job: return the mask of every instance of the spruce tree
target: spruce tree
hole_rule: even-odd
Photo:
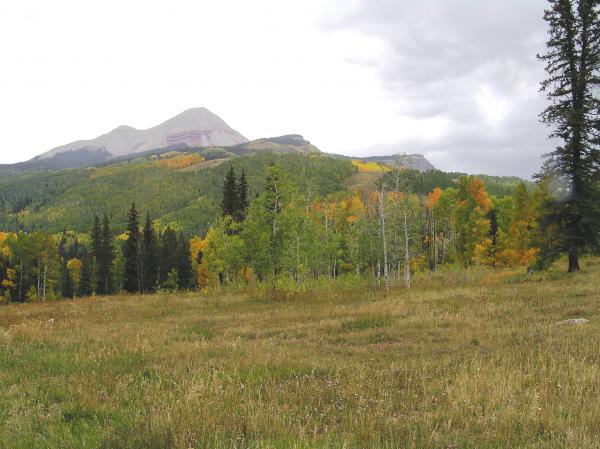
[[[186,290],[192,287],[191,285],[193,277],[190,254],[190,248],[188,238],[187,240],[182,234],[178,240],[178,246],[176,266],[177,273],[178,285],[181,290]]]
[[[248,186],[245,173],[245,170],[242,170],[237,186],[237,197],[238,199],[237,210],[234,218],[239,222],[245,221],[247,209],[249,205],[248,196]]]
[[[157,249],[156,240],[152,221],[149,213],[147,213],[143,233],[143,241],[142,274],[143,292],[150,293],[155,291],[156,287],[158,270]]]
[[[72,279],[67,267],[67,263],[66,259],[62,259],[59,283],[59,291],[62,297],[66,299],[73,298],[74,295]]]
[[[177,239],[175,231],[172,228],[168,227],[161,235],[159,265],[159,281],[161,285],[166,282],[169,272],[176,267]]]
[[[91,296],[93,292],[92,285],[91,259],[88,252],[84,249],[81,260],[82,262],[78,292],[78,296],[82,297]]]
[[[101,226],[100,219],[97,214],[94,217],[94,222],[91,234],[91,256],[93,260],[92,263],[94,270],[92,273],[92,278],[95,282],[92,283],[92,288],[95,292],[99,289],[97,287],[98,277],[98,268],[100,265],[99,260],[100,262],[102,251],[102,230]]]
[[[128,225],[127,227],[128,237],[123,249],[123,255],[125,260],[123,284],[125,291],[132,293],[141,291],[141,238],[139,228],[138,214],[134,202],[128,214]]]
[[[547,95],[550,104],[541,114],[542,121],[552,128],[550,137],[560,142],[554,151],[549,154],[539,178],[551,178],[556,188],[554,194],[546,203],[540,225],[547,235],[546,248],[542,248],[542,253],[552,258],[563,252],[568,255],[568,272],[579,271],[579,256],[587,249],[597,245],[600,228],[600,199],[597,183],[600,178],[600,94],[600,0],[549,0],[550,9],[545,12],[544,18],[549,27],[548,52],[538,58],[546,64],[547,78],[540,87]],[[543,261],[541,265],[548,265],[549,261]]]
[[[97,264],[97,293],[103,295],[111,294],[113,292],[114,284],[112,268],[115,255],[114,254],[113,240],[108,215],[105,213],[103,217],[99,252],[96,264]]]
[[[230,167],[225,179],[223,187],[223,195],[221,203],[222,213],[223,216],[228,216],[235,217],[239,208],[239,201],[236,177],[233,167]]]

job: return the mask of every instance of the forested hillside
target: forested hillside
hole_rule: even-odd
[[[251,194],[255,195],[263,190],[265,168],[274,163],[279,165],[302,190],[310,187],[315,195],[326,195],[343,190],[343,181],[355,171],[350,161],[323,156],[318,153],[308,155],[265,152],[247,156],[228,159],[221,164],[204,167],[188,166],[178,153],[172,153],[162,159],[149,157],[97,167],[58,171],[37,171],[11,176],[0,177],[0,229],[7,231],[17,230],[58,232],[66,229],[78,232],[89,231],[94,215],[106,212],[113,221],[114,228],[124,230],[126,223],[127,212],[132,202],[141,205],[144,211],[150,211],[160,227],[170,226],[188,233],[205,233],[210,223],[220,215],[219,204],[222,184],[226,171],[232,166],[239,170],[245,170]],[[172,164],[164,163],[172,159]]]
[[[93,167],[55,171],[31,171],[23,173],[5,170],[0,175],[0,231],[41,231],[55,233],[66,229],[77,232],[88,232],[95,214],[107,213],[115,229],[125,229],[127,210],[133,201],[151,213],[160,228],[171,227],[189,234],[204,234],[220,213],[219,205],[222,182],[230,166],[246,172],[251,195],[255,196],[263,190],[265,170],[270,164],[278,164],[300,191],[310,190],[314,198],[345,190],[344,181],[357,172],[350,159],[329,156],[310,150],[310,144],[305,143],[306,153],[288,151],[285,142],[273,142],[274,151],[266,150],[245,155],[246,147],[187,153],[175,151],[164,153],[150,152],[144,156]],[[423,173],[407,169],[404,176],[412,192],[425,195],[436,187],[446,188],[454,186],[462,174],[431,171]],[[515,178],[489,177],[484,178],[489,192],[497,196],[509,195],[519,180]],[[392,182],[386,173],[383,179],[391,186]],[[378,184],[374,183],[368,188],[376,189]],[[243,155],[238,157],[233,151]]]

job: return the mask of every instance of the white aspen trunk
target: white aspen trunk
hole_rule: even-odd
[[[388,265],[387,244],[385,228],[385,215],[383,207],[384,206],[383,199],[385,191],[382,186],[381,194],[379,198],[379,206],[380,222],[382,239],[383,253],[383,262],[384,280],[385,288],[389,290],[389,280]]]
[[[411,288],[410,258],[409,247],[408,224],[408,218],[407,216],[406,205],[403,212],[404,218],[404,223],[405,245],[405,258],[404,279],[406,288]]]
[[[432,259],[432,271],[434,272],[436,271],[437,257],[437,243],[435,233],[435,221],[433,213],[433,209],[430,212],[430,223],[431,221],[430,228],[431,247]]]
[[[46,289],[47,271],[47,259],[44,264],[43,286],[42,295],[42,299],[45,300],[46,300]]]
[[[39,300],[41,296],[41,275],[40,256],[39,252],[38,250],[37,259],[37,300]]]

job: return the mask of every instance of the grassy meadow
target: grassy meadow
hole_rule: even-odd
[[[303,294],[275,295],[247,292],[98,298],[0,307],[0,448],[131,448],[600,448],[600,259],[586,259],[581,274],[571,276],[559,270],[527,276],[520,271],[454,270],[416,278],[414,290],[385,291],[335,283]],[[582,317],[591,321],[581,326],[560,326],[557,321]]]

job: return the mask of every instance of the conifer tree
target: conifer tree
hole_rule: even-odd
[[[161,285],[166,282],[169,272],[176,267],[177,239],[175,231],[168,226],[161,235],[159,265],[159,281]]]
[[[69,298],[73,298],[73,283],[69,271],[67,267],[67,261],[63,258],[61,265],[60,277],[59,282],[59,291],[62,297],[66,299]]]
[[[246,213],[249,205],[248,196],[248,186],[246,178],[245,170],[242,170],[237,186],[237,194],[238,200],[237,209],[236,213],[235,218],[238,222],[243,222],[246,217]]]
[[[545,203],[545,209],[540,225],[548,236],[547,242],[554,250],[542,249],[542,254],[557,256],[562,252],[568,253],[568,272],[579,271],[579,257],[584,251],[597,243],[600,226],[600,209],[597,183],[600,177],[600,0],[549,0],[550,8],[545,13],[544,18],[549,27],[548,52],[538,58],[546,64],[547,79],[541,83],[541,88],[547,95],[550,104],[541,114],[542,121],[552,128],[550,137],[560,142],[554,151],[548,155],[540,178],[551,177],[557,187],[555,194]]]
[[[233,167],[230,167],[225,179],[223,187],[223,195],[221,203],[222,215],[227,216],[235,217],[239,209],[239,201],[237,183],[235,173]]]
[[[142,276],[143,292],[149,293],[154,292],[156,287],[158,270],[157,249],[156,240],[152,221],[149,213],[147,213],[143,233],[143,239]]]
[[[125,243],[123,251],[125,262],[124,269],[123,288],[128,292],[132,293],[141,291],[141,238],[139,228],[138,214],[134,202],[128,214],[128,228],[127,226],[128,237]]]
[[[112,268],[113,262],[115,257],[114,253],[113,240],[108,215],[105,213],[103,217],[99,252],[97,260],[97,293],[103,295],[113,293],[114,283]]]
[[[88,251],[84,249],[82,257],[82,263],[80,275],[80,279],[78,291],[78,296],[82,297],[91,296],[93,292],[92,285],[91,260]]]
[[[177,258],[176,265],[178,285],[181,290],[185,290],[190,289],[193,278],[191,263],[189,242],[182,234],[178,240],[177,251]]]

